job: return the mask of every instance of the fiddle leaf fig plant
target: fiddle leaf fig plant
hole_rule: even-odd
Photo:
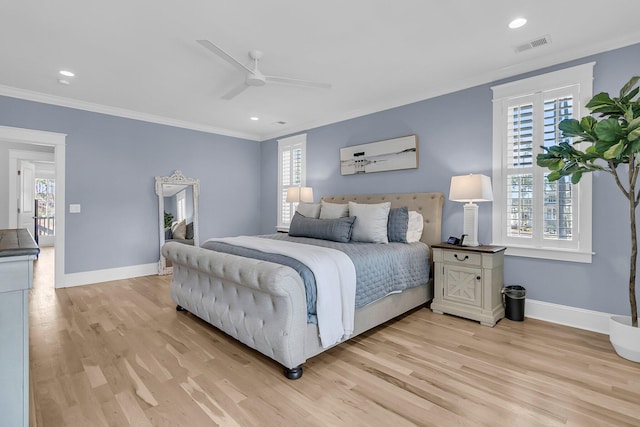
[[[558,125],[563,138],[573,138],[571,143],[564,141],[552,147],[542,147],[544,152],[537,155],[537,166],[549,168],[548,181],[555,181],[565,176],[570,176],[573,184],[577,184],[585,173],[597,171],[606,172],[613,176],[618,187],[627,199],[630,222],[631,242],[629,281],[629,299],[631,311],[631,325],[638,327],[638,313],[635,288],[637,257],[636,211],[640,198],[636,185],[640,167],[640,104],[638,83],[640,76],[634,76],[621,89],[618,97],[612,97],[607,93],[598,93],[586,105],[592,114],[579,120],[573,119],[565,119]],[[584,151],[577,148],[579,143],[588,143]],[[592,116],[597,115],[598,119]]]

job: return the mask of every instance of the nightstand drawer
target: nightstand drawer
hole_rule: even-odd
[[[443,252],[444,262],[454,264],[460,265],[475,266],[482,266],[482,255],[477,253],[473,253],[465,251],[450,251],[448,250]]]

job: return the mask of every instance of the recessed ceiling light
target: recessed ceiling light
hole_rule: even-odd
[[[253,116],[249,118],[251,119],[250,120],[254,121],[258,121],[259,119],[259,117]]]
[[[60,74],[66,77],[73,77],[76,75],[72,72],[67,70],[60,70],[59,73]]]
[[[525,25],[527,21],[525,18],[516,18],[509,23],[509,28],[514,29],[519,28]]]
[[[59,77],[58,82],[63,85],[68,85],[70,84],[69,80],[63,79],[64,78],[60,78]]]

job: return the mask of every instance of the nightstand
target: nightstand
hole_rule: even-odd
[[[501,246],[482,246],[472,247],[451,245],[446,243],[432,245],[434,264],[434,298],[430,308],[438,314],[447,313],[479,321],[483,325],[493,327],[498,320],[504,317],[504,309],[502,299],[504,252],[506,248]]]

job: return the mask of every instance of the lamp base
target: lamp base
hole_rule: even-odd
[[[464,222],[463,233],[466,235],[462,243],[464,247],[465,246],[470,246],[474,247],[480,245],[477,239],[478,217],[478,205],[471,202],[464,205]]]

